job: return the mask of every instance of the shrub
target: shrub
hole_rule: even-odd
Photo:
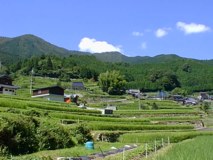
[[[86,141],[93,140],[91,133],[90,127],[88,125],[84,124],[78,124],[80,125],[76,126],[72,134],[73,134],[74,138],[75,136],[79,144],[84,144]]]
[[[33,119],[29,118],[25,118],[21,116],[14,118],[12,118],[2,117],[0,124],[0,135],[1,147],[1,151],[5,149],[8,151],[6,152],[14,155],[25,154],[34,152],[38,150],[38,141],[36,137],[36,127],[37,121]]]
[[[31,117],[22,116],[13,114],[4,113],[3,117],[1,114],[0,129],[0,155],[6,155],[4,154],[10,155],[8,154],[16,155],[27,154],[35,152],[41,150],[58,149],[71,147],[75,145],[74,141],[71,139],[71,135],[70,132],[61,125],[55,122],[43,119],[42,121],[37,120]]]
[[[56,149],[65,148],[71,147],[75,145],[74,141],[71,138],[69,131],[64,128],[63,126],[56,123],[51,122],[51,123],[46,120],[46,121],[43,120],[40,124],[37,130],[37,137],[39,141],[39,150],[52,150]]]

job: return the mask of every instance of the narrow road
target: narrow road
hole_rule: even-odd
[[[100,160],[104,158],[106,156],[112,155],[120,153],[122,153],[124,148],[125,148],[125,151],[132,150],[130,149],[134,149],[138,146],[129,146],[131,147],[127,147],[116,149],[111,150],[107,151],[102,152],[104,153],[99,152],[101,153],[96,153],[89,155],[82,156],[73,158],[73,160]]]

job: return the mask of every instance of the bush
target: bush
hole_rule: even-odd
[[[52,150],[56,149],[65,148],[71,147],[75,145],[74,141],[71,138],[69,131],[68,131],[62,126],[57,123],[55,123],[51,122],[51,123],[46,120],[47,121],[42,121],[39,126],[37,130],[37,137],[39,141],[39,150]]]
[[[16,155],[27,154],[39,151],[40,150],[58,149],[71,147],[75,145],[74,141],[71,138],[71,133],[61,125],[55,122],[51,122],[48,120],[43,119],[42,121],[39,121],[31,117],[27,117],[13,114],[4,113],[3,117],[1,114],[0,129],[0,155],[4,156],[5,154],[10,155],[8,154]]]
[[[10,113],[14,113],[19,114],[21,112],[18,110],[13,108],[9,108],[9,110],[8,108],[6,112]]]
[[[79,144],[83,144],[88,141],[93,140],[92,136],[90,131],[91,131],[89,126],[85,124],[79,124],[79,125],[75,127],[74,132],[72,133],[74,137],[76,137],[77,140]]]
[[[40,112],[33,110],[28,111],[22,113],[28,116],[30,116],[41,117],[42,114]]]
[[[38,149],[38,141],[36,137],[36,125],[38,122],[34,119],[29,118],[25,118],[21,116],[14,118],[12,118],[2,117],[0,124],[0,137],[1,147],[1,151],[4,150],[4,153],[0,153],[4,155],[6,149],[6,151],[7,153],[15,155],[31,153],[36,152]]]

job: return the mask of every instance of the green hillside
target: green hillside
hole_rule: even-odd
[[[74,78],[74,79],[78,78],[89,79],[93,78],[96,81],[98,81],[98,76],[102,73],[115,70],[120,71],[121,74],[124,75],[127,82],[125,89],[138,88],[144,91],[154,91],[163,90],[170,91],[177,87],[181,87],[182,89],[186,89],[190,94],[194,91],[209,91],[213,90],[213,83],[212,85],[213,77],[212,73],[213,71],[213,66],[190,59],[185,59],[177,60],[161,63],[155,63],[133,64],[128,63],[124,62],[104,62],[99,60],[93,55],[78,56],[60,57],[53,55],[43,55],[39,56],[35,56],[27,60],[17,62],[9,66],[5,72],[9,73],[13,76],[24,75],[29,75],[33,67],[35,76],[46,76],[56,78],[58,78],[62,81],[69,81]]]
[[[13,56],[19,56],[21,59],[30,58],[33,56],[37,56],[43,54],[50,54],[57,55],[61,57],[65,57],[70,55],[73,54],[84,55],[89,53],[80,52],[76,51],[70,51],[66,49],[59,47],[56,46],[47,42],[40,38],[33,35],[28,34],[26,35],[25,35],[9,39],[7,38],[0,38],[0,51],[6,52]]]
[[[3,43],[7,41],[11,40],[11,38],[5,37],[1,37],[0,35],[0,43]]]
[[[112,96],[98,92],[92,92],[88,90],[80,91],[76,91],[76,94],[81,95],[78,102],[83,99],[87,101],[86,105],[87,109],[81,109],[77,107],[75,103],[70,103],[51,101],[40,98],[31,98],[29,92],[30,80],[30,76],[18,76],[13,83],[23,87],[17,91],[17,95],[8,95],[0,94],[0,116],[1,120],[0,124],[1,134],[0,139],[3,150],[0,150],[0,156],[2,159],[13,156],[16,160],[23,160],[36,159],[40,160],[47,159],[52,160],[58,157],[76,157],[100,152],[100,147],[102,151],[111,150],[111,146],[121,148],[125,145],[130,145],[137,144],[137,148],[130,151],[132,155],[127,159],[136,156],[140,153],[145,153],[144,143],[149,143],[150,147],[155,140],[159,150],[163,137],[165,147],[169,143],[176,143],[199,136],[213,135],[213,131],[207,132],[196,131],[196,124],[201,124],[203,119],[199,115],[207,116],[199,106],[193,106],[189,107],[180,105],[168,100],[157,101],[152,99],[140,100],[141,104],[148,107],[145,109],[138,110],[138,101],[131,96],[127,95],[122,95],[133,103],[111,102],[110,104],[118,106],[118,110],[112,115],[102,115],[99,109],[105,108],[107,104],[99,101],[104,100],[103,95],[111,99],[120,99],[120,96]],[[56,83],[55,79],[44,77],[34,77],[33,84],[33,88],[43,87],[53,85]],[[85,150],[85,142],[90,141],[94,141],[95,150]],[[93,85],[99,88],[96,82],[87,82],[83,84],[87,87]],[[154,102],[160,109],[152,109]],[[62,83],[63,86],[69,86],[70,82]],[[69,89],[65,89],[66,94],[70,93]],[[153,147],[149,148],[149,150],[153,150]],[[169,106],[169,109],[164,109]]]

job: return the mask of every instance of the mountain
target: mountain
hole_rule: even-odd
[[[3,64],[12,63],[15,61],[23,59],[30,58],[33,56],[38,56],[42,54],[47,54],[56,55],[62,57],[67,57],[71,55],[91,55],[91,53],[85,52],[75,51],[71,51],[64,48],[59,47],[48,42],[40,38],[30,34],[25,34],[27,35],[24,35],[12,38],[4,37],[0,37],[0,60]],[[165,55],[160,55],[153,57],[146,56],[140,57],[141,56],[132,57],[128,57],[118,52],[106,52],[102,53],[97,53],[93,54],[97,59],[102,61],[109,62],[126,62],[131,64],[152,63],[163,63],[172,61],[176,60],[185,59],[187,59],[173,54]],[[196,60],[198,61],[206,64],[213,65],[213,60]]]
[[[173,54],[165,55],[160,55],[153,57],[146,56],[142,57],[138,56],[134,57],[128,57],[118,52],[105,52],[103,53],[96,53],[94,54],[96,58],[102,61],[109,62],[125,62],[133,64],[148,63],[159,63],[172,61],[181,59],[185,59],[183,58]]]
[[[3,43],[11,39],[12,38],[4,37],[0,37],[0,43]]]
[[[4,66],[6,64],[9,62],[11,64],[17,62],[17,60],[21,60],[21,58],[20,57],[15,55],[11,55],[11,54],[6,52],[0,51],[0,60]]]
[[[89,53],[74,51],[70,51],[66,49],[59,47],[56,46],[47,42],[40,38],[33,35],[28,34],[26,35],[20,36],[13,38],[7,38],[1,37],[0,40],[0,51],[7,53],[8,53],[13,56],[18,56],[22,59],[29,58],[33,56],[37,56],[43,54],[51,54],[56,55],[61,57],[65,57],[71,55],[85,55],[89,54]]]

